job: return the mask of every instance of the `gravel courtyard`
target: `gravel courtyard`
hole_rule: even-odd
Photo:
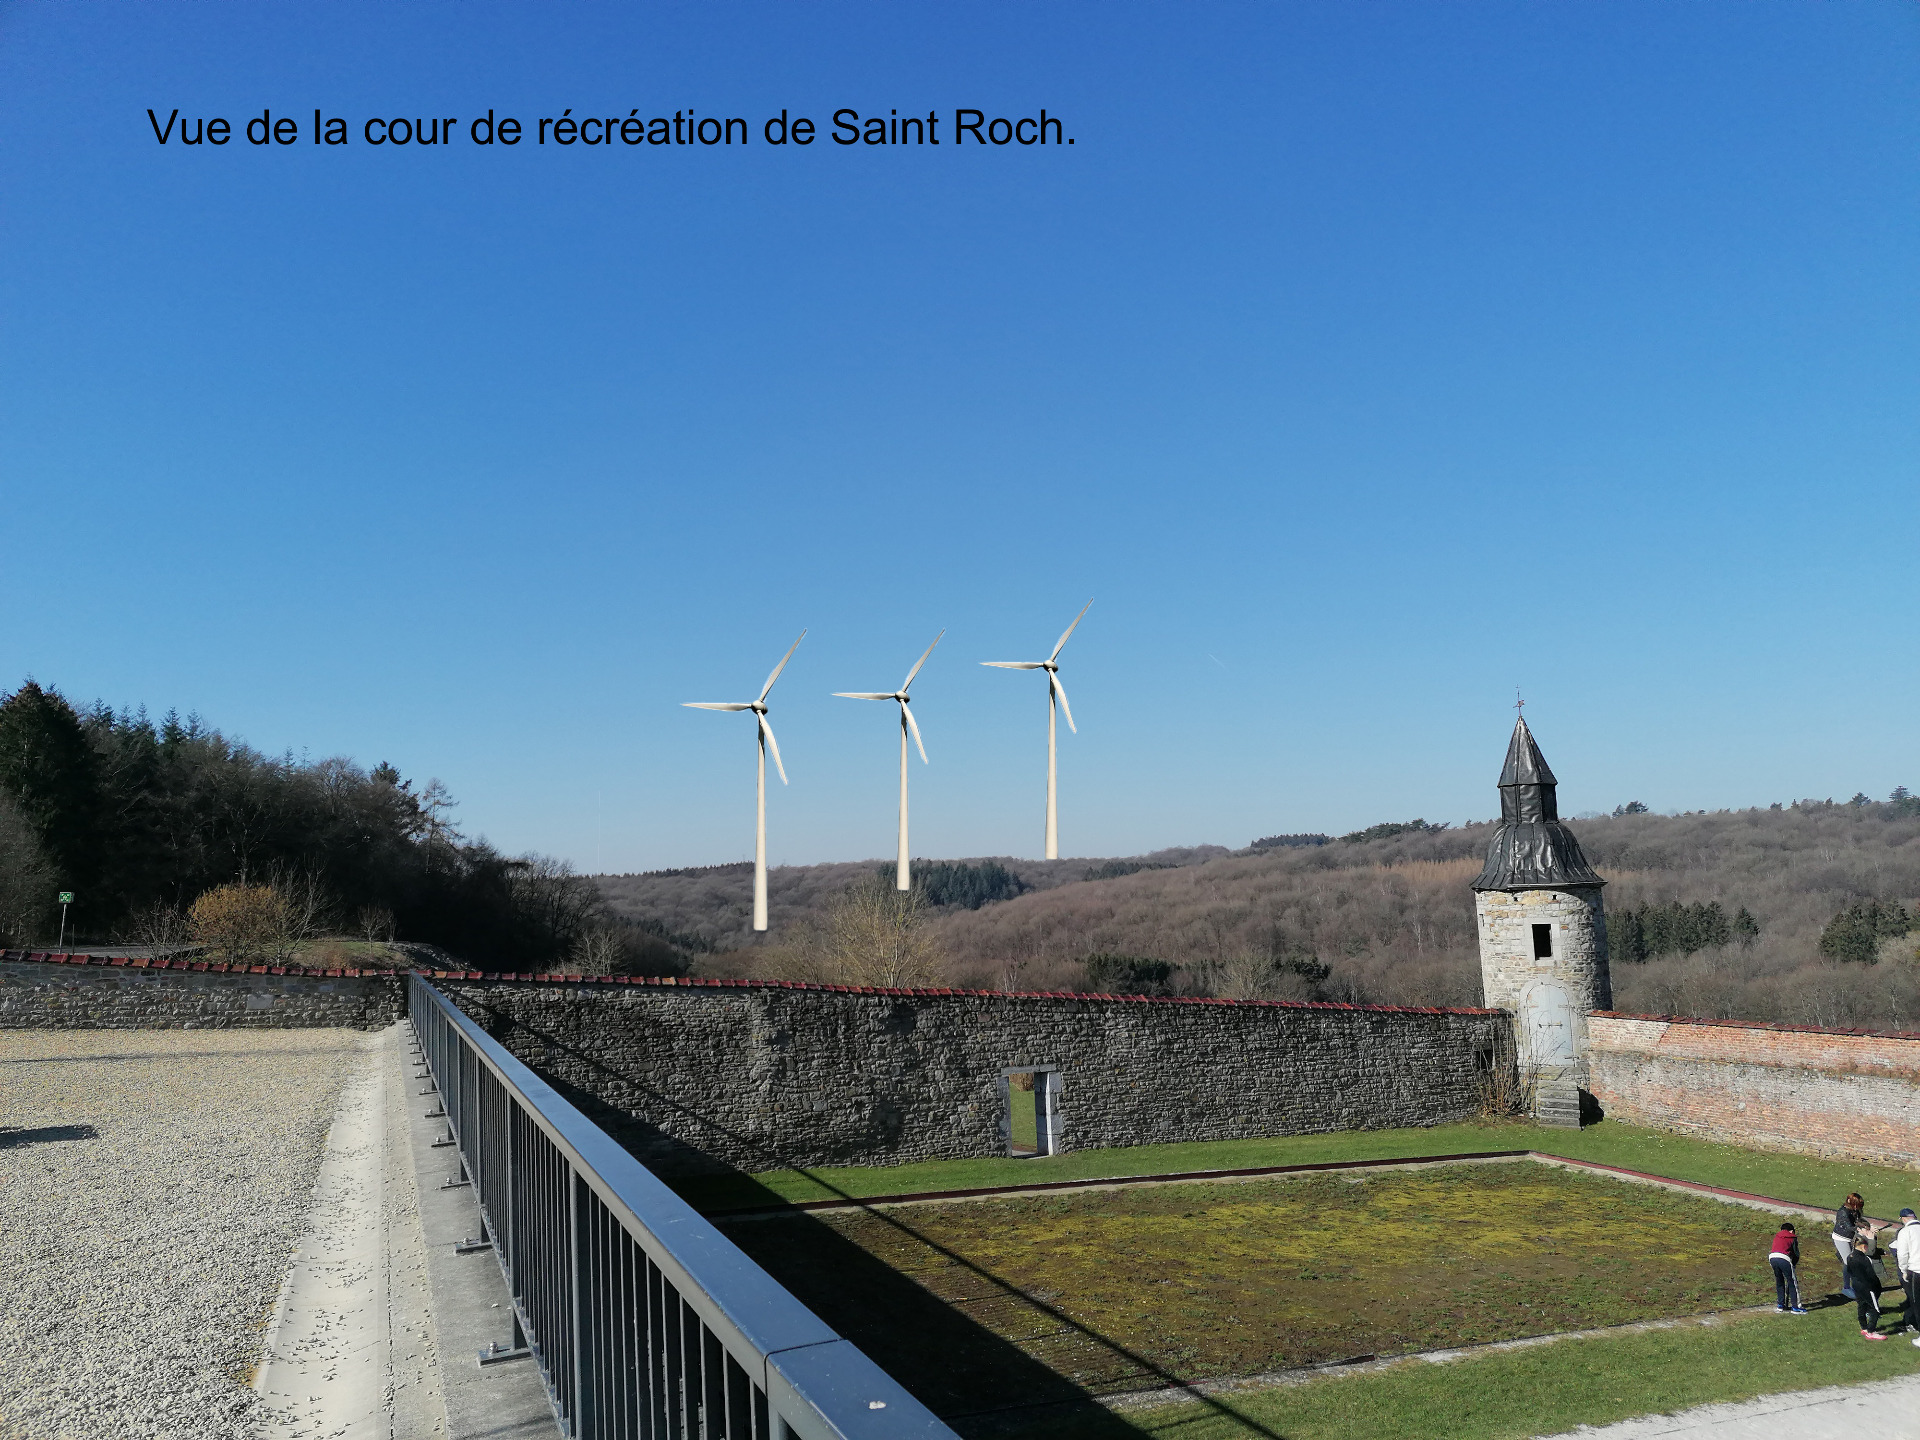
[[[254,1433],[251,1375],[283,1276],[304,1228],[311,1189],[340,1088],[375,1036],[347,1030],[0,1031],[0,1356],[0,1432],[14,1440],[89,1440],[106,1437],[243,1437]]]

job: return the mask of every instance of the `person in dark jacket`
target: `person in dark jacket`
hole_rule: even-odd
[[[1849,1265],[1853,1239],[1863,1223],[1864,1199],[1858,1192],[1849,1194],[1836,1214],[1832,1234],[1833,1242],[1840,1262],[1842,1274],[1841,1294],[1850,1299],[1856,1298],[1849,1279]]]
[[[1848,1263],[1848,1278],[1856,1303],[1863,1339],[1883,1340],[1887,1337],[1878,1331],[1879,1309],[1877,1297],[1880,1286],[1873,1262],[1871,1233],[1863,1228],[1853,1237]]]
[[[1806,1309],[1802,1308],[1798,1291],[1796,1270],[1800,1260],[1800,1254],[1795,1227],[1791,1222],[1783,1224],[1773,1239],[1770,1263],[1776,1282],[1776,1310],[1780,1313],[1807,1314]]]

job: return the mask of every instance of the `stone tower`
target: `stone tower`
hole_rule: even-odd
[[[1580,1091],[1588,1088],[1587,1015],[1612,1006],[1601,889],[1605,882],[1590,867],[1576,839],[1558,817],[1555,779],[1522,717],[1516,723],[1500,780],[1501,824],[1490,844],[1484,868],[1474,883],[1485,1004],[1513,1013],[1519,1072],[1538,1120],[1578,1126]]]

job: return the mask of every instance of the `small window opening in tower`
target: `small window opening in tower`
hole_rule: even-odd
[[[1533,942],[1533,952],[1536,959],[1552,958],[1552,926],[1548,924],[1534,924],[1532,928]]]

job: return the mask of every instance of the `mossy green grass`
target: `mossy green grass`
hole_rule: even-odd
[[[1774,1219],[1761,1212],[1618,1180],[1522,1161],[1001,1197],[873,1211],[796,1212],[727,1224],[728,1235],[792,1292],[939,1412],[957,1420],[1015,1406],[1054,1405],[1199,1381],[1747,1307],[1772,1297],[1766,1255]]]
[[[1075,1151],[1038,1158],[972,1158],[880,1167],[814,1167],[673,1181],[679,1192],[707,1213],[811,1201],[1015,1185],[1043,1181],[1094,1180],[1196,1171],[1530,1149],[1831,1209],[1852,1189],[1867,1195],[1869,1214],[1889,1218],[1905,1205],[1920,1208],[1920,1173],[1876,1165],[1750,1150],[1607,1120],[1577,1132],[1512,1121]]]

